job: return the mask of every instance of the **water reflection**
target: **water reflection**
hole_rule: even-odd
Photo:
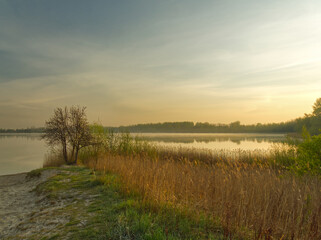
[[[285,141],[285,136],[282,134],[221,134],[198,134],[184,133],[180,134],[164,133],[145,133],[143,134],[137,134],[136,136],[161,146],[180,147],[206,148],[209,149],[235,149],[240,148],[245,150],[262,149],[269,149],[273,143],[277,143]]]
[[[37,140],[37,141],[41,140],[41,138],[42,134],[40,133],[0,133],[0,140],[3,139],[18,139],[33,140]]]
[[[47,148],[43,140],[41,140],[41,134],[31,134],[0,134],[0,162],[1,166],[0,171],[0,175],[11,174],[22,172],[26,172],[34,169],[42,167],[44,156],[46,152]]]
[[[238,149],[247,150],[256,150],[254,149],[266,150],[270,148],[273,143],[282,142],[285,138],[285,136],[280,134],[167,134],[163,133],[159,134],[152,133],[148,134],[144,133],[145,134],[135,134],[135,135],[160,146],[167,147],[184,147],[189,148],[217,150],[223,149],[228,150]],[[47,150],[47,147],[45,143],[41,138],[41,134],[37,133],[23,133],[19,134],[15,133],[7,133],[5,134],[0,134],[0,162],[1,166],[0,171],[0,175],[29,171],[36,168],[42,167],[44,156]]]
[[[140,137],[146,140],[151,141],[173,143],[185,143],[202,142],[206,143],[213,142],[227,142],[229,141],[240,145],[242,141],[250,141],[259,143],[266,142],[270,143],[277,142],[281,142],[285,140],[285,136],[282,134],[175,134],[163,133],[165,134],[157,133],[144,133],[142,134],[137,134],[136,136]]]

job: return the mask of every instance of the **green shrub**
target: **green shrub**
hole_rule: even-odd
[[[97,163],[98,158],[106,153],[127,156],[147,156],[153,159],[157,156],[157,150],[155,146],[142,139],[137,136],[132,136],[129,132],[117,133],[112,132],[114,131],[109,131],[99,124],[96,123],[90,126],[92,135],[92,140],[91,144],[81,149],[79,155],[80,162],[86,165],[90,161]]]
[[[320,135],[309,137],[305,139],[305,141],[300,144],[299,143],[297,156],[295,162],[291,169],[301,175],[307,173],[309,173],[315,175],[321,175],[321,133]]]

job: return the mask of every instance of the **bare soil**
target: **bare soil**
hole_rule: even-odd
[[[87,196],[75,191],[67,191],[60,194],[58,198],[53,198],[44,192],[35,191],[36,187],[50,178],[64,171],[64,170],[49,169],[51,170],[42,170],[40,175],[29,178],[27,173],[23,173],[19,174],[0,176],[0,239],[37,239],[52,236],[59,234],[64,231],[64,227],[74,215],[72,211],[65,211],[76,204],[73,204],[80,199],[86,199],[86,205],[90,204],[93,196]]]

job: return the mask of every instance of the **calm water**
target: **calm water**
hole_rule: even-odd
[[[281,142],[285,139],[284,135],[276,134],[169,134],[165,133],[149,134],[136,134],[151,142],[162,146],[179,147],[187,147],[211,149],[242,149],[246,150],[263,149],[265,150],[271,147],[273,143]],[[29,171],[36,168],[42,167],[44,156],[47,150],[47,148],[44,142],[40,137],[40,134],[0,134],[0,175]]]
[[[281,142],[285,140],[285,134],[226,134],[222,133],[218,134],[209,134],[205,133],[201,134],[197,133],[187,133],[180,134],[174,133],[175,134],[167,133],[148,134],[136,134],[139,136],[151,142],[162,146],[177,147],[199,148],[202,149],[225,149],[230,150],[237,149],[250,150],[261,149],[266,150],[270,148],[273,143],[277,143]]]
[[[33,169],[42,167],[44,156],[46,152],[47,148],[45,144],[41,139],[39,134],[0,134],[0,175],[10,174],[29,171]]]

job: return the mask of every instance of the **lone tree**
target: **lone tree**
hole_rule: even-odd
[[[66,163],[68,163],[67,142],[68,144],[68,124],[69,112],[66,106],[64,109],[60,108],[56,108],[54,111],[54,115],[47,121],[45,123],[45,133],[42,138],[46,141],[49,146],[59,145],[60,144],[62,148],[62,152],[63,158]]]
[[[69,114],[69,127],[67,128],[68,132],[69,141],[72,147],[72,156],[73,158],[72,163],[76,163],[78,157],[78,153],[80,149],[91,144],[92,137],[88,121],[87,122],[86,112],[85,114],[86,107],[74,106],[73,105],[70,109]]]
[[[76,163],[78,157],[78,153],[81,148],[90,145],[91,139],[91,135],[90,130],[85,111],[86,109],[85,107],[73,106],[69,110],[66,106],[63,110],[63,108],[57,108],[54,110],[54,114],[49,120],[45,122],[45,133],[43,137],[49,146],[61,145],[63,158],[66,164],[71,164]],[[68,146],[72,149],[71,156],[71,161],[68,160]]]

